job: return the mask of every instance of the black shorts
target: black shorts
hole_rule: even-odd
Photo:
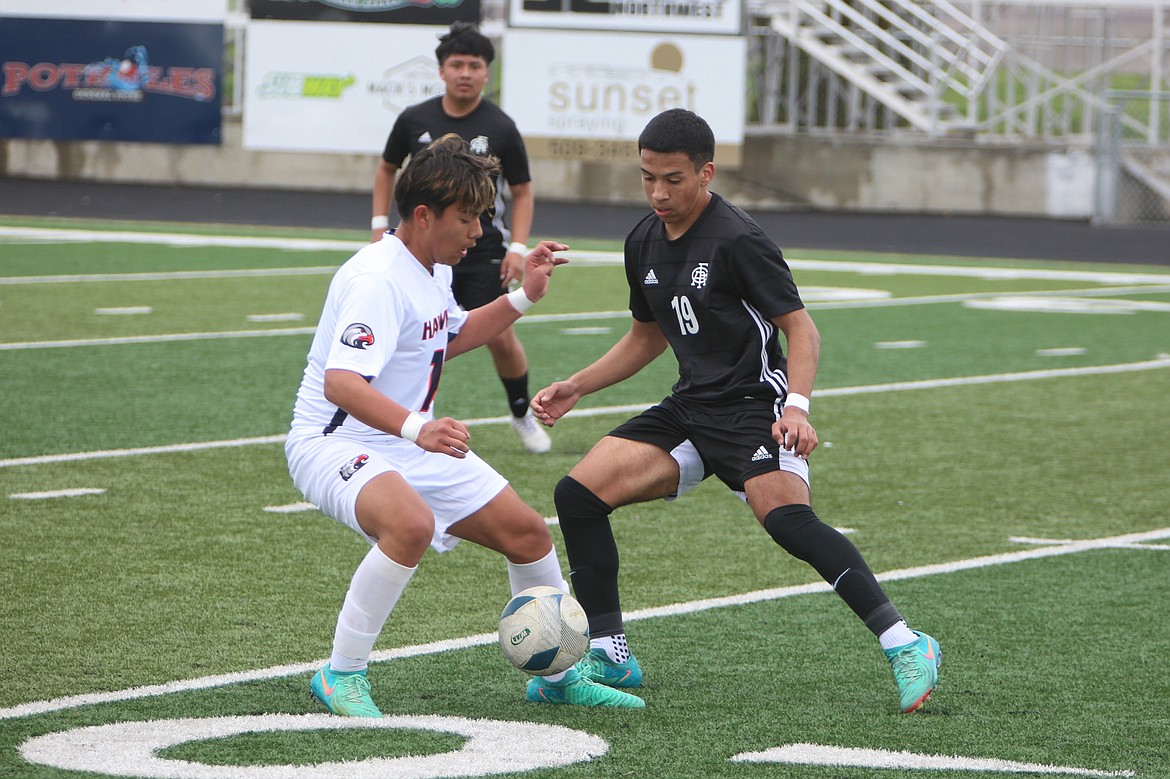
[[[743,492],[745,480],[778,469],[793,470],[782,463],[779,444],[772,437],[771,429],[779,414],[779,402],[771,400],[744,399],[714,406],[687,403],[672,395],[614,429],[610,436],[649,443],[671,453],[682,443],[689,440],[702,459],[704,479],[713,474],[735,492]],[[784,460],[795,459],[786,451]]]
[[[464,261],[453,267],[452,290],[457,303],[463,308],[469,311],[492,302],[508,290],[500,284],[501,259]]]

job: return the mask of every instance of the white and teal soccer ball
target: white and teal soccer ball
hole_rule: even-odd
[[[573,597],[553,587],[539,586],[524,590],[509,601],[500,616],[498,632],[499,643],[505,657],[517,668],[533,675],[548,675],[565,671],[581,659],[589,647],[588,620],[582,607]]]

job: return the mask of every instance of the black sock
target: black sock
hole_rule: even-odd
[[[624,632],[617,581],[619,566],[619,557],[609,520],[612,509],[589,490],[571,477],[565,475],[554,488],[554,500],[558,514],[559,524],[566,548],[574,594],[588,616],[591,637],[600,637]]]
[[[513,416],[519,418],[525,416],[528,410],[530,398],[528,392],[528,374],[527,373],[515,378],[501,378],[507,397],[509,407]]]
[[[793,556],[812,565],[821,577],[832,586],[837,593],[874,634],[878,635],[901,618],[857,549],[848,539],[834,528],[821,522],[809,505],[798,504],[782,506],[771,511],[765,518],[764,527],[777,543]]]

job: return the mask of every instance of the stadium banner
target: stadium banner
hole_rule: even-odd
[[[441,30],[417,25],[366,25],[253,20],[248,23],[248,43],[243,110],[243,145],[245,149],[338,153],[380,154],[397,115],[407,106],[444,92],[434,53]]]
[[[480,0],[368,0],[250,0],[250,11],[252,19],[285,20],[327,22],[373,22],[399,24],[448,25],[456,21],[480,22]]]
[[[734,168],[741,165],[746,113],[746,39],[727,36],[700,36],[506,29],[501,73],[502,105],[523,134],[529,156],[538,159],[637,161],[636,139],[648,120],[665,109],[680,107],[692,110],[707,119],[717,139],[717,163]],[[506,56],[508,52],[551,52],[539,58]]]
[[[0,137],[184,144],[221,144],[220,92],[224,54],[224,28],[222,24],[165,23],[3,17],[0,32]]]
[[[618,31],[742,35],[744,30],[743,0],[507,0],[507,22],[509,26],[554,29],[585,29]]]
[[[4,0],[0,7],[0,17],[46,17],[72,19],[130,20],[149,21],[181,21],[224,22],[228,12],[228,0],[188,0],[164,2],[157,0]]]

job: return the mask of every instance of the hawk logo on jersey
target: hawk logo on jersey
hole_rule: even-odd
[[[357,456],[348,462],[339,469],[339,474],[343,481],[347,481],[368,462],[369,458],[368,454],[362,454]]]
[[[346,328],[340,339],[341,343],[356,349],[363,350],[374,344],[375,340],[374,335],[371,328],[362,323],[353,323]]]
[[[442,313],[434,317],[429,321],[423,323],[422,340],[428,340],[433,338],[445,330],[448,320],[448,313],[445,309]]]
[[[698,289],[704,288],[709,280],[709,263],[703,261],[691,272],[691,285]]]
[[[490,153],[488,138],[484,135],[480,135],[469,142],[470,152],[478,156],[488,156]]]

